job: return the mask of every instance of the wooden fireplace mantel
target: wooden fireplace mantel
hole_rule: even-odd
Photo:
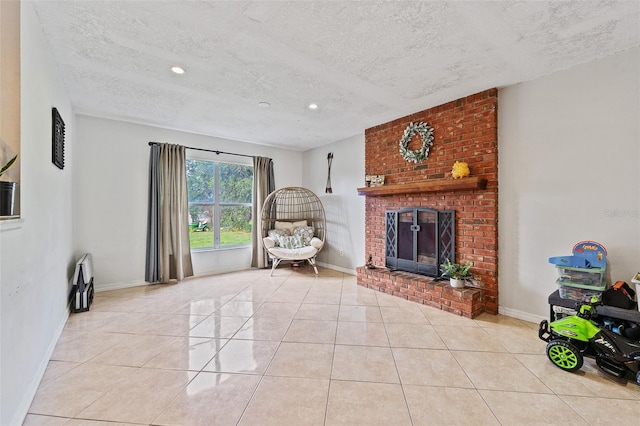
[[[385,196],[407,194],[412,193],[431,192],[448,191],[486,189],[487,179],[479,177],[466,177],[459,179],[437,179],[425,181],[402,184],[397,184],[385,185],[374,187],[365,187],[357,189],[358,195],[369,196]]]

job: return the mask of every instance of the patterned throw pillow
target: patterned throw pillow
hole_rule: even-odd
[[[279,245],[279,237],[283,237],[291,235],[288,229],[273,229],[268,231],[268,236],[275,241],[275,246]]]
[[[309,246],[312,238],[313,238],[314,234],[314,228],[311,226],[300,226],[293,229],[293,235],[297,235],[301,236],[303,243],[305,246]]]
[[[302,239],[300,235],[296,235],[292,236],[280,236],[279,239],[280,247],[287,249],[295,249],[302,248],[304,245]]]

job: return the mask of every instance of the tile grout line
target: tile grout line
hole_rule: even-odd
[[[338,326],[340,319],[340,314],[342,305],[342,301],[344,286],[344,273],[343,275],[340,288],[340,295],[338,307],[338,314],[336,320],[336,324],[334,337],[333,342],[333,349],[332,353],[330,369],[329,374],[329,381],[327,389],[327,396],[325,405],[324,420],[323,425],[326,426],[328,418],[329,402],[331,393],[331,389],[333,381],[333,368],[335,360],[335,354],[337,338]]]
[[[293,321],[293,317],[282,337],[279,339],[278,344],[269,361],[261,374],[257,384],[253,390],[236,423],[236,426],[239,425],[246,413],[249,406],[253,400],[264,379],[271,364],[281,346],[282,346],[283,340],[290,328]],[[278,287],[278,290],[289,278],[288,276]],[[255,313],[249,318],[255,318]],[[270,294],[271,297],[275,292],[275,291]],[[268,297],[263,304],[268,300]]]

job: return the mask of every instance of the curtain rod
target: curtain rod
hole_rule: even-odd
[[[255,157],[251,155],[242,154],[227,152],[216,150],[214,150],[199,148],[185,146],[186,149],[196,150],[201,151],[210,152],[214,153],[218,155],[223,154],[239,156],[251,158]],[[149,146],[156,145],[160,144],[157,142],[149,142]]]

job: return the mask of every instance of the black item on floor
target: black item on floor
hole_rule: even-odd
[[[603,304],[605,305],[627,309],[635,308],[636,304],[634,300],[635,292],[626,282],[618,281],[610,288],[603,292],[602,299]]]
[[[88,311],[93,300],[94,293],[93,276],[92,257],[90,253],[86,253],[76,264],[76,267],[73,279],[73,284],[71,298],[71,311],[75,313]]]

